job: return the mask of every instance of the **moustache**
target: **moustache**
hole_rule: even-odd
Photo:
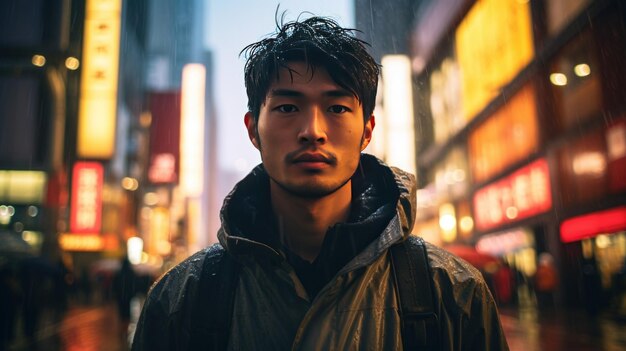
[[[324,162],[333,165],[337,164],[337,159],[336,155],[330,152],[317,148],[304,147],[285,155],[285,161],[288,163],[293,163],[309,161]]]

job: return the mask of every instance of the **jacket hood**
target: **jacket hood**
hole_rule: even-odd
[[[415,197],[416,185],[414,176],[397,168],[388,166],[374,156],[362,154],[359,166],[352,178],[352,188],[353,196],[350,214],[347,223],[340,223],[330,228],[325,240],[340,240],[339,245],[358,246],[360,251],[379,240],[377,247],[382,250],[392,244],[408,237],[413,226],[415,217]],[[271,256],[283,256],[282,245],[270,204],[269,177],[262,164],[253,169],[246,177],[237,184],[225,199],[220,213],[221,225],[218,236],[221,245],[228,251],[234,254],[249,253],[251,249],[257,253],[262,251]],[[341,233],[336,238],[329,234],[337,231]],[[394,228],[402,230],[388,230]]]

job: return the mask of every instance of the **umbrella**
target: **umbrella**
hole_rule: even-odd
[[[472,246],[464,245],[453,245],[447,246],[444,249],[463,259],[477,268],[481,269],[489,264],[494,263],[498,264],[498,258],[494,256],[487,254],[479,252]]]

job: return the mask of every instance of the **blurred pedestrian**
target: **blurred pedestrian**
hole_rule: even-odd
[[[81,271],[77,280],[77,292],[80,299],[84,304],[91,304],[92,288],[92,282],[91,277],[87,268],[83,268]]]
[[[534,285],[538,306],[542,309],[551,309],[555,307],[554,294],[558,284],[558,278],[554,263],[553,257],[550,253],[544,252],[538,256],[538,263],[536,272],[534,278]]]
[[[63,259],[59,258],[57,261],[53,278],[52,297],[54,316],[56,321],[60,321],[68,308],[68,292],[73,282],[73,275],[72,273]]]
[[[34,342],[36,338],[36,334],[39,328],[40,319],[46,305],[45,304],[50,301],[49,297],[52,296],[53,288],[53,280],[56,273],[56,268],[44,257],[39,256],[21,260],[20,278],[21,290],[23,294],[22,313],[24,329],[24,333],[29,342]]]
[[[118,272],[115,273],[112,284],[113,290],[117,305],[119,317],[123,323],[129,323],[131,310],[130,307],[132,298],[134,297],[137,291],[137,276],[134,271],[128,258],[124,257],[121,261],[121,266]]]
[[[589,315],[594,316],[599,312],[602,304],[602,286],[601,277],[595,256],[592,256],[588,258],[583,258],[581,269],[581,285],[585,308]]]
[[[505,306],[510,304],[514,295],[515,283],[515,278],[512,270],[507,262],[501,259],[498,269],[494,272],[493,277],[495,288],[495,294],[496,302],[500,305]]]

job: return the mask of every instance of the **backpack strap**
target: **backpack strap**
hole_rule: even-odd
[[[439,322],[435,310],[432,285],[432,280],[425,243],[421,237],[411,237],[401,243],[394,245],[390,249],[392,268],[395,279],[399,299],[403,342],[404,350],[440,350]]]
[[[190,337],[189,350],[223,350],[227,349],[233,310],[234,298],[239,274],[240,266],[220,245],[215,245],[218,252],[206,255],[204,260],[200,278],[197,299],[191,315],[193,328]]]

